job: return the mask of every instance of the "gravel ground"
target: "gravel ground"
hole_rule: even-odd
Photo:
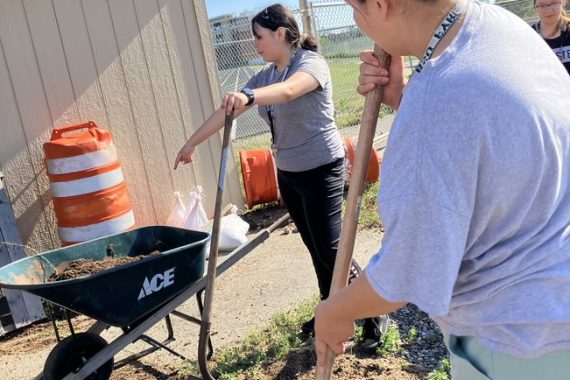
[[[429,318],[427,314],[418,309],[415,305],[410,304],[391,314],[390,316],[392,320],[398,327],[401,336],[406,337],[411,329],[415,329],[417,333],[415,343],[406,345],[402,353],[403,357],[411,364],[418,366],[418,370],[424,369],[429,372],[439,367],[441,360],[447,357],[448,353],[443,341],[442,335],[437,325]]]

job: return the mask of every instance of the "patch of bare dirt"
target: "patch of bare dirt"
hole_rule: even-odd
[[[404,359],[393,356],[382,357],[377,355],[358,351],[340,356],[335,359],[332,376],[336,380],[372,379],[375,380],[417,380],[426,378],[426,373],[417,371],[413,366],[409,367],[409,365]],[[316,362],[316,356],[312,347],[304,347],[292,353],[284,360],[274,363],[264,371],[264,379],[271,380],[312,380],[315,378]],[[248,378],[244,377],[239,380],[245,380]]]
[[[264,228],[268,227],[280,218],[287,213],[286,208],[277,203],[274,203],[262,206],[258,206],[251,211],[249,211],[243,214],[242,217],[250,226],[249,233],[255,233]]]
[[[0,355],[14,355],[32,353],[42,350],[46,347],[54,346],[57,342],[51,321],[44,320],[14,331],[0,337]],[[72,319],[75,331],[78,332],[86,331],[95,321],[85,316],[78,316]],[[66,322],[58,320],[57,324],[62,338],[66,337],[69,333]]]

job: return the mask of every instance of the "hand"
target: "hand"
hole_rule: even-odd
[[[226,114],[230,116],[232,109],[236,111],[242,110],[245,106],[245,104],[249,101],[246,95],[239,92],[231,92],[226,94],[225,94],[223,99],[221,108],[226,110]]]
[[[174,170],[176,170],[179,164],[180,163],[184,164],[191,163],[192,161],[192,156],[195,150],[195,146],[188,140],[184,146],[182,147],[177,156],[174,165]]]
[[[360,58],[362,62],[360,68],[359,84],[357,88],[358,93],[364,96],[369,92],[373,90],[378,86],[384,86],[384,90],[382,102],[395,109],[398,109],[403,90],[406,84],[404,77],[404,68],[403,57],[392,57],[388,70],[381,68],[378,61],[374,56],[372,50],[366,50],[360,53]]]
[[[317,367],[319,371],[324,371],[326,364],[326,350],[328,346],[337,356],[345,352],[345,342],[351,338],[354,332],[354,321],[340,318],[334,310],[334,305],[328,300],[321,303],[317,308],[315,312],[315,348],[317,355]]]

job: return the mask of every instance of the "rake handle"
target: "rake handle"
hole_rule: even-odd
[[[383,87],[379,86],[374,90],[366,95],[365,102],[354,163],[347,200],[347,206],[341,229],[341,233],[330,291],[330,295],[332,295],[347,285],[354,247],[362,197],[370,153],[373,146],[373,140],[383,95]],[[315,380],[330,380],[335,354],[328,346],[326,352],[326,366],[324,372],[316,372]],[[381,67],[388,69],[390,62],[390,55],[383,51],[379,46],[375,44],[374,55],[378,60]]]

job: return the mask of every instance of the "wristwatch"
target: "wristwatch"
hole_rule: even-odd
[[[246,102],[245,106],[249,106],[252,105],[255,99],[255,97],[252,89],[250,88],[244,87],[240,92],[245,95],[248,99],[247,104]]]

